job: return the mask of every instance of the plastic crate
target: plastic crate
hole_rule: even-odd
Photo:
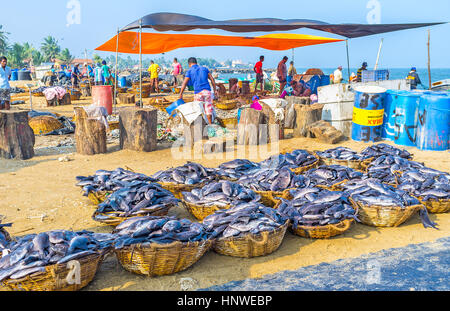
[[[387,70],[366,70],[362,72],[362,82],[371,82],[383,80],[389,80],[389,71]]]

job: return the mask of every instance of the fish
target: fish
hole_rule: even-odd
[[[171,168],[164,171],[160,171],[151,176],[154,179],[159,182],[163,182],[181,184],[187,184],[192,185],[217,179],[218,176],[215,169],[206,168],[197,163],[189,162],[183,166],[175,168]]]

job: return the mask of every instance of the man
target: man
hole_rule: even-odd
[[[287,73],[286,62],[288,61],[288,57],[286,56],[284,56],[282,60],[279,63],[277,69],[277,76],[279,80],[280,86],[280,90],[279,95],[281,96],[282,93],[287,82]]]
[[[12,72],[10,67],[7,66],[7,58],[3,55],[0,59],[0,110],[9,110],[10,108],[10,86],[9,81],[11,77]]]
[[[264,87],[263,74],[263,70],[262,68],[264,60],[264,56],[260,56],[260,61],[255,64],[254,69],[255,74],[256,72],[256,77],[255,92],[257,91],[258,85],[259,83],[261,86],[261,92],[263,91]]]
[[[177,83],[177,76],[182,74],[182,67],[180,63],[178,62],[177,58],[174,58],[173,65],[172,63],[173,69],[172,74],[174,78],[174,84],[176,87]]]
[[[189,69],[186,74],[186,77],[183,83],[180,94],[180,99],[183,99],[183,94],[186,87],[191,80],[194,88],[194,101],[199,101],[204,103],[204,110],[209,123],[212,124],[213,108],[213,94],[208,79],[211,81],[213,88],[215,97],[217,97],[216,85],[215,81],[210,72],[206,67],[198,66],[196,58],[192,57],[188,59]]]
[[[88,63],[84,63],[84,67],[85,67],[84,71],[84,75],[86,75],[86,77],[91,78],[89,77],[94,77],[94,72],[92,66],[91,67]]]
[[[361,65],[363,66],[359,69],[358,68],[356,82],[362,82],[362,72],[366,70],[367,70],[367,66],[368,66],[367,62],[365,62]]]
[[[102,68],[102,67],[101,63],[98,63],[95,69],[95,74],[94,79],[95,85],[103,85]]]
[[[79,64],[75,64],[73,69],[72,72],[71,76],[72,82],[72,88],[77,88],[78,86],[78,80],[82,78],[81,73],[79,69]]]
[[[156,93],[159,93],[159,74],[161,70],[161,69],[158,64],[155,64],[153,60],[151,60],[150,65],[148,69],[148,71],[150,74],[150,80],[151,88],[155,87]]]
[[[407,78],[407,80],[409,80],[411,84],[411,88],[412,90],[417,89],[417,85],[419,84],[423,86],[422,82],[421,81],[418,74],[417,73],[416,67],[412,67]]]
[[[296,69],[294,65],[294,63],[292,60],[290,63],[290,66],[287,73],[287,83],[291,83],[291,82],[293,79],[294,75],[298,74],[297,73]]]
[[[104,79],[104,85],[113,85],[111,79],[111,73],[110,69],[107,65],[106,61],[104,59],[102,62],[102,75]]]
[[[340,66],[334,71],[333,78],[333,83],[338,84],[340,84],[342,82],[343,78],[342,70],[343,68],[344,67]]]

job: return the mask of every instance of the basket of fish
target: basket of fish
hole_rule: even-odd
[[[234,257],[249,258],[269,255],[277,250],[280,246],[284,238],[287,228],[289,224],[289,220],[273,209],[257,203],[243,203],[226,210],[221,210],[205,218],[203,222],[207,231],[216,239],[213,245],[214,251],[220,254]]]
[[[297,175],[291,170],[287,168],[276,169],[262,168],[251,174],[242,176],[236,183],[241,185],[254,191],[261,196],[261,203],[269,207],[274,207],[279,202],[279,198],[283,197],[284,190],[298,188],[303,188],[308,186],[308,179],[301,175]]]
[[[317,156],[312,154],[305,150],[295,150],[290,153],[282,153],[271,157],[259,163],[262,168],[278,169],[283,168],[288,168],[296,174],[301,174],[319,165],[320,160]]]
[[[196,163],[189,162],[183,166],[158,172],[151,177],[161,184],[163,188],[169,190],[177,199],[182,199],[182,195],[181,192],[189,192],[196,188],[200,188],[210,181],[218,178],[215,169],[206,168],[201,165]]]
[[[197,262],[211,247],[213,242],[203,225],[199,223],[193,223],[186,219],[181,220],[177,220],[173,217],[137,217],[123,222],[112,232],[118,236],[114,245],[114,251],[120,263],[126,270],[137,274],[149,276],[159,276],[173,274],[187,269]]]
[[[235,99],[229,99],[227,100],[222,100],[218,102],[215,103],[216,108],[223,110],[232,110],[236,108],[237,106],[238,101]]]
[[[363,165],[371,162],[372,158],[367,159],[363,160],[361,155],[349,148],[343,147],[338,147],[336,148],[327,150],[322,152],[316,151],[315,153],[320,159],[323,164],[328,165],[339,165],[346,166],[355,170],[359,170],[360,171],[365,169]]]
[[[93,280],[100,262],[109,251],[115,238],[113,234],[104,234],[85,231],[75,232],[61,230],[29,235],[9,244],[8,254],[0,258],[0,280],[2,289],[16,291],[76,291],[86,286]]]
[[[358,212],[358,217],[363,224],[379,227],[395,227],[400,225],[410,218],[414,214],[418,211],[422,222],[425,228],[430,227],[436,228],[436,224],[429,219],[427,209],[422,205],[418,199],[411,196],[405,191],[384,184],[376,179],[367,179],[350,181],[342,185],[343,191],[349,196],[349,200]]]
[[[289,200],[284,199],[278,204],[276,208],[279,213],[289,218],[291,224],[290,228],[293,233],[301,237],[317,239],[325,239],[340,235],[349,230],[352,225],[355,221],[359,221],[357,217],[357,211],[353,208],[346,195],[342,192],[336,191],[331,191],[316,187],[307,187],[309,188],[289,190]]]
[[[340,185],[350,180],[362,178],[364,174],[360,172],[345,166],[337,165],[323,165],[319,167],[308,171],[304,174],[305,178],[309,179],[309,185],[315,186],[333,191],[338,190]]]
[[[260,169],[260,165],[249,160],[245,159],[237,159],[221,164],[216,170],[217,175],[221,179],[232,181],[236,181],[240,178],[245,175],[251,174],[255,172]]]
[[[406,150],[403,149],[403,150],[390,145],[383,143],[379,143],[381,144],[375,144],[366,148],[359,154],[361,155],[363,159],[376,158],[383,155],[387,155],[400,157],[404,159],[411,160],[413,159],[413,155]]]
[[[156,183],[150,183],[137,181],[131,183],[125,187],[120,189],[108,196],[104,203],[99,204],[97,209],[92,217],[96,221],[109,225],[116,226],[129,218],[144,216],[166,216],[171,208],[177,206],[180,200],[176,199],[173,194]]]
[[[93,175],[85,177],[86,176],[81,176],[75,177],[78,183],[75,185],[81,187],[84,193],[83,195],[88,197],[92,202],[93,204],[97,205],[105,201],[106,197],[110,194],[126,186],[131,182],[154,182],[154,179],[143,174],[135,173],[131,171],[120,168],[113,171],[99,170]]]
[[[262,197],[253,191],[236,183],[222,180],[218,182],[212,182],[207,184],[202,188],[193,189],[191,192],[182,192],[183,197],[182,201],[188,211],[195,217],[200,220],[202,220],[208,216],[213,214],[217,211],[223,209],[228,209],[232,206],[242,203],[259,202]]]
[[[399,182],[398,189],[406,191],[413,196],[419,199],[420,202],[426,206],[429,213],[447,213],[450,209],[450,174],[429,168],[425,167],[415,169],[410,169],[403,173],[399,178]]]

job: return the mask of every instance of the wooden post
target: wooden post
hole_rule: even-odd
[[[206,123],[202,115],[200,115],[196,120],[189,125],[187,121],[182,117],[183,122],[184,126],[184,132],[185,146],[189,148],[190,148],[194,147],[195,143],[204,139],[208,139],[209,138],[207,134],[206,132],[205,134]]]
[[[116,48],[116,54],[115,73],[115,78],[114,97],[114,113],[117,113],[117,96],[118,78],[118,59],[119,41],[119,36],[120,32],[118,27],[117,33]]]
[[[430,28],[428,31],[428,44],[427,42],[428,50],[428,69],[429,85],[429,89],[430,91],[432,86],[431,75],[431,69],[430,52]]]
[[[296,111],[296,122],[294,130],[294,137],[298,138],[299,137],[311,137],[310,131],[308,129],[309,125],[317,121],[320,121],[322,117],[323,104],[315,104],[310,106],[302,105],[296,105],[295,109]]]
[[[76,142],[77,153],[85,155],[92,155],[99,154],[107,152],[106,135],[106,127],[102,122],[95,119],[89,119],[87,114],[83,107],[76,107],[74,108],[76,120],[75,138]]]
[[[157,146],[157,109],[147,109],[132,107],[123,108],[119,113],[120,141],[120,149],[128,149],[137,151],[150,152],[156,150]]]
[[[34,151],[35,137],[33,131],[28,123],[28,111],[0,111],[0,157],[8,159],[18,159],[25,160],[34,157]]]
[[[260,131],[260,125],[265,124],[265,118],[263,113],[252,108],[242,109],[240,121],[238,125],[237,140],[237,145],[260,145],[260,138],[264,136]]]

